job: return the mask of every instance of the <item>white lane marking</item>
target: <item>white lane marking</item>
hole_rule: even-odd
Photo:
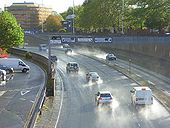
[[[21,91],[21,94],[22,96],[30,92],[30,90],[23,90],[25,91]]]
[[[32,103],[34,103],[34,101],[32,100],[29,101]]]
[[[136,76],[141,77],[143,77],[141,75],[137,74],[136,75]]]
[[[148,80],[148,83],[154,85],[156,84]]]
[[[23,98],[19,98],[20,100],[25,101],[27,99]]]
[[[6,85],[6,81],[0,81],[0,86],[2,86]]]
[[[137,86],[139,84],[135,83],[132,83],[129,85],[133,86]]]
[[[0,96],[1,96],[7,91],[0,91]]]
[[[142,127],[141,126],[138,122],[138,127]]]
[[[125,76],[121,76],[119,77],[118,77],[114,80],[124,80],[129,78]]]
[[[64,87],[62,79],[60,79],[61,81],[62,90],[61,94],[61,98],[59,111],[56,122],[55,127],[56,128],[57,128],[57,127],[59,120],[62,108],[63,103],[64,91]],[[61,69],[60,71],[64,74]]]

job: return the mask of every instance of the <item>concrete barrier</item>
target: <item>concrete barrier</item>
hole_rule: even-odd
[[[129,61],[128,60],[130,59],[132,63],[143,67],[152,71],[163,75],[169,78],[170,78],[170,45],[166,43],[149,43],[151,44],[145,43],[138,43],[140,44],[134,43],[116,43],[108,44],[104,43],[96,44],[91,44],[83,43],[85,44],[80,43],[82,44],[76,44],[73,46],[87,47],[85,48],[94,49],[99,49],[106,52],[111,52],[115,53],[116,56],[121,59]]]

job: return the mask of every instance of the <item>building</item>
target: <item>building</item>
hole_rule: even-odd
[[[10,6],[5,8],[5,10],[6,10],[12,13],[15,17],[18,22],[24,30],[29,30],[34,31],[40,30],[42,29],[43,31],[43,24],[41,23],[44,23],[47,17],[52,14],[52,9],[50,8],[42,7],[44,6],[37,4],[32,3],[34,2],[25,2],[23,3],[14,3]]]

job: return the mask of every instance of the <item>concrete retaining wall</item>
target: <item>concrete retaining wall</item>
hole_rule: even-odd
[[[117,57],[128,61],[130,58],[132,63],[136,64],[152,71],[163,75],[170,78],[170,43],[134,43],[130,42],[132,43],[112,43],[108,44],[104,43],[96,44],[90,45],[92,44],[76,44],[81,46],[90,48],[91,50],[92,48],[94,49],[98,48],[106,52],[110,52],[115,53]]]

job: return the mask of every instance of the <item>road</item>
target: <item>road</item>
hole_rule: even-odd
[[[26,61],[23,61],[27,63],[31,68],[29,73],[18,73],[20,72],[15,73],[12,79],[6,82],[8,83],[5,84],[0,86],[0,128],[23,128],[28,118],[29,113],[34,104],[38,92],[40,88],[44,85],[45,79],[45,75],[42,69],[36,65],[30,62]]]
[[[165,128],[169,128],[170,124],[170,115],[168,111],[154,98],[154,102],[152,106],[139,107],[135,108],[131,103],[130,96],[130,91],[133,86],[138,86],[133,81],[119,72],[98,61],[89,58],[78,54],[74,54],[70,56],[64,54],[64,51],[54,50],[51,52],[59,58],[58,67],[64,74],[64,95],[60,118],[56,128],[126,128],[161,128],[159,127]],[[98,107],[95,105],[94,98],[95,93],[100,90],[109,90],[112,94],[114,98],[113,103],[111,107],[106,106],[102,106]],[[80,65],[80,72],[77,74],[66,74],[65,69],[66,63],[70,61],[77,61]],[[96,71],[101,77],[101,81],[97,84],[89,84],[86,82],[85,75],[87,71]]]

